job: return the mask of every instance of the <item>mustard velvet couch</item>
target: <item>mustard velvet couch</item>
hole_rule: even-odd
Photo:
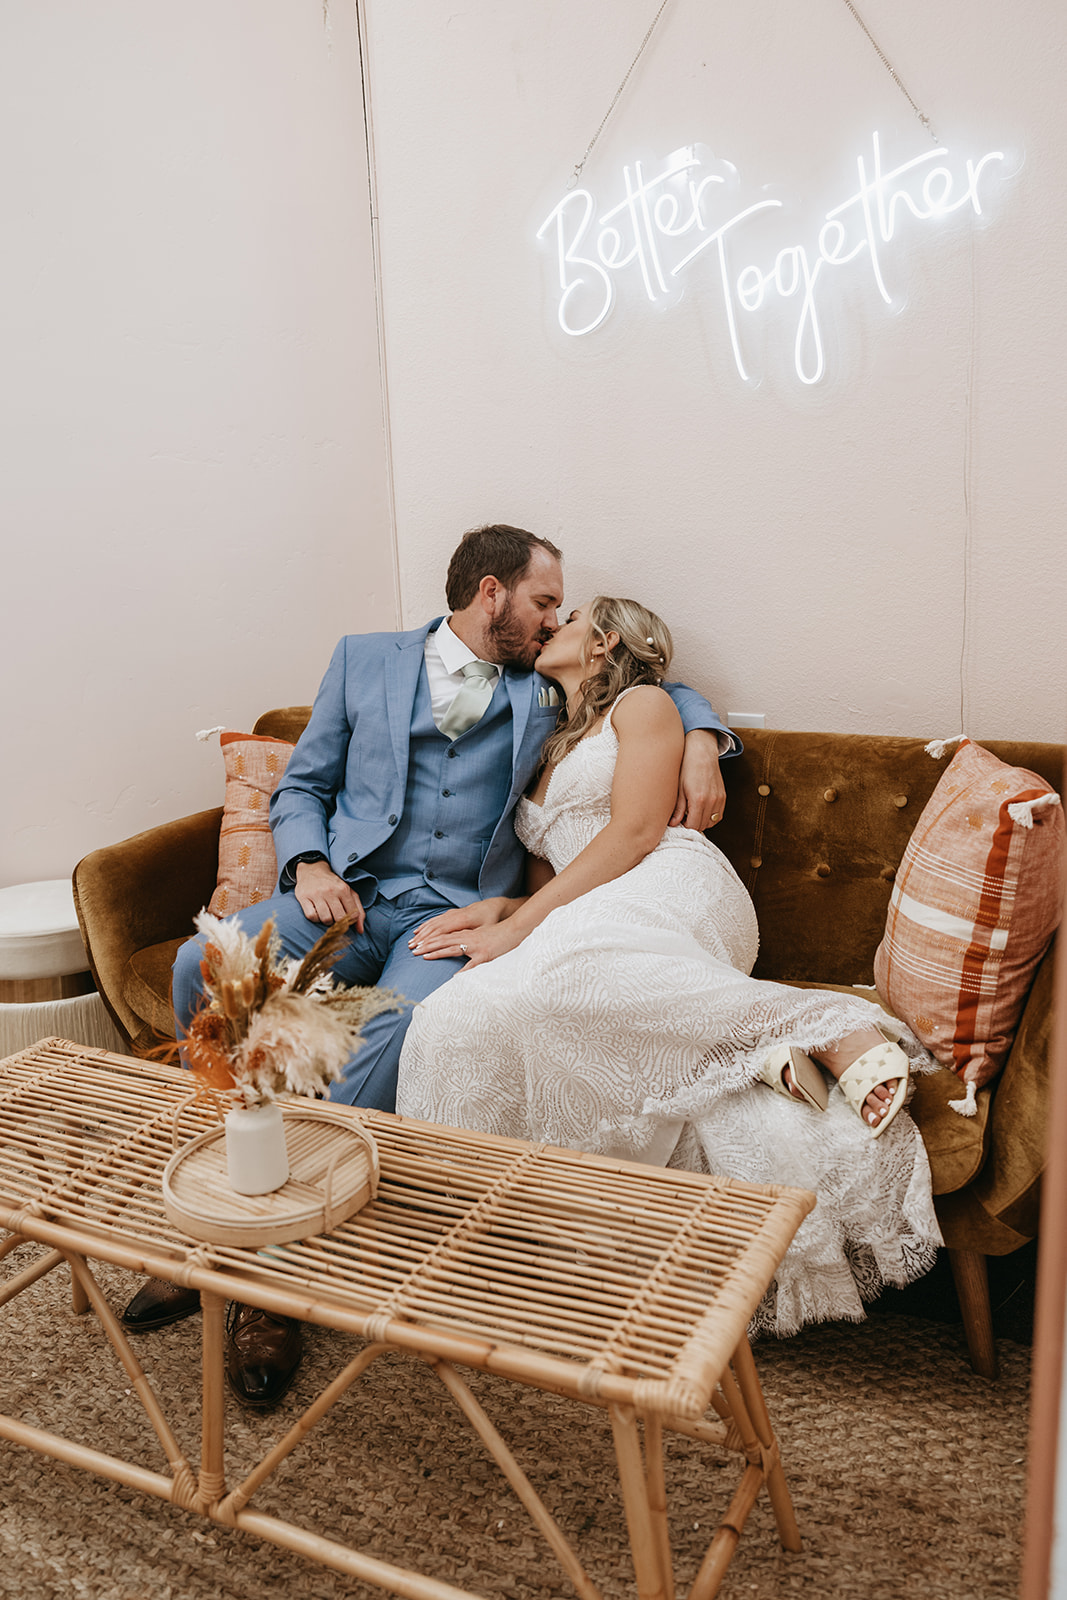
[[[745,753],[723,764],[729,797],[724,819],[711,834],[750,890],[758,916],[762,942],[754,975],[794,984],[838,988],[873,985],[873,956],[882,935],[893,878],[909,836],[949,758],[931,760],[919,739],[761,730],[745,732]],[[978,1095],[978,1115],[966,1120],[948,1108],[948,1100],[961,1097],[960,1082],[947,1069],[918,1079],[912,1109],[930,1156],[937,1212],[948,1248],[974,1370],[990,1378],[996,1371],[985,1257],[1010,1253],[1036,1235],[1044,1154],[1055,941],[1037,971],[1012,1050],[1000,1078]],[[215,887],[221,806],[157,828],[86,856],[74,870],[74,897],[94,979],[117,1026],[135,1054],[173,1037],[169,975],[175,952]],[[1051,744],[992,742],[986,746],[1007,763],[1036,771],[1059,792],[1064,779],[1064,747]],[[307,706],[273,710],[260,717],[253,731],[295,742],[311,713]]]

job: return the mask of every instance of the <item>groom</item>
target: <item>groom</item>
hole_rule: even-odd
[[[302,957],[331,922],[354,915],[354,936],[334,970],[341,983],[381,985],[405,997],[404,1008],[372,1018],[331,1099],[389,1111],[394,1108],[399,1056],[412,1008],[460,968],[462,959],[423,960],[407,947],[412,931],[433,915],[476,899],[521,894],[524,855],[513,829],[514,807],[536,771],[542,745],[557,721],[559,695],[534,669],[542,645],[556,632],[563,588],[560,551],[547,540],[503,524],[469,530],[451,558],[445,588],[451,615],[410,632],[346,637],[337,645],[310,717],[271,802],[271,823],[281,876],[274,896],[238,914],[250,936],[272,917],[287,956]],[[701,830],[719,819],[725,804],[718,757],[741,748],[701,695],[678,684],[669,686],[688,734],[674,822]],[[158,1327],[198,1308],[197,1297],[152,1282],[127,1307],[123,1320],[131,1328]],[[239,1359],[232,1335],[227,1368],[234,1393],[247,1404],[273,1404],[292,1380],[299,1352],[284,1380],[260,1383],[264,1361]],[[182,945],[174,968],[173,997],[180,1038],[200,1001],[200,939]]]

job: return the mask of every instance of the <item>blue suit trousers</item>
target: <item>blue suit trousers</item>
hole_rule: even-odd
[[[330,1088],[330,1100],[393,1112],[395,1108],[398,1061],[413,1005],[435,990],[464,965],[463,958],[424,959],[409,952],[408,940],[419,923],[454,907],[426,885],[400,894],[394,901],[380,898],[367,910],[364,933],[352,936],[350,946],[334,969],[337,980],[345,984],[378,985],[391,990],[404,1002],[401,1011],[380,1014],[366,1025],[360,1045],[346,1065],[344,1077]],[[269,917],[273,917],[285,955],[301,959],[326,930],[324,925],[306,919],[294,893],[285,891],[236,914],[242,929],[253,939]],[[202,999],[201,967],[203,939],[200,935],[181,946],[173,970],[173,1002],[180,1039]]]

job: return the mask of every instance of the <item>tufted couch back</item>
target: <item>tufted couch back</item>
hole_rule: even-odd
[[[744,731],[745,753],[722,764],[729,799],[723,821],[709,835],[730,859],[755,901],[762,942],[754,975],[782,981],[856,985],[873,983],[873,955],[882,936],[893,878],[917,819],[953,753],[954,747],[940,760],[931,759],[920,740],[897,737],[757,730]],[[1059,792],[1064,780],[1064,747],[1056,744],[982,741],[999,759],[1037,772]]]

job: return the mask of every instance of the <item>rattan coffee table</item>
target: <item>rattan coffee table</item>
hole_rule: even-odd
[[[119,1457],[0,1415],[0,1437],[266,1539],[411,1600],[470,1600],[470,1592],[407,1570],[253,1508],[253,1494],[383,1351],[403,1349],[430,1364],[544,1536],[582,1600],[600,1600],[599,1590],[459,1371],[470,1368],[608,1409],[640,1600],[672,1600],[674,1589],[662,1444],[665,1427],[741,1457],[741,1480],[690,1589],[691,1600],[715,1595],[752,1505],[765,1484],[783,1546],[798,1551],[800,1536],[746,1335],[748,1321],[814,1197],[804,1191],[710,1179],[425,1124],[379,1113],[352,1111],[377,1141],[381,1172],[377,1198],[333,1231],[267,1250],[199,1242],[176,1230],[165,1213],[160,1180],[176,1141],[191,1139],[211,1126],[211,1112],[187,1105],[189,1078],[182,1071],[51,1039],[0,1063],[0,1256],[29,1239],[51,1249],[0,1287],[0,1307],[64,1261],[71,1271],[74,1310],[93,1310],[121,1361],[163,1448],[167,1472]],[[229,1297],[351,1334],[361,1341],[351,1360],[241,1483],[228,1487],[225,1469],[224,1310]],[[90,1267],[95,1259],[199,1289],[203,1307],[203,1392],[200,1466],[194,1472]]]

